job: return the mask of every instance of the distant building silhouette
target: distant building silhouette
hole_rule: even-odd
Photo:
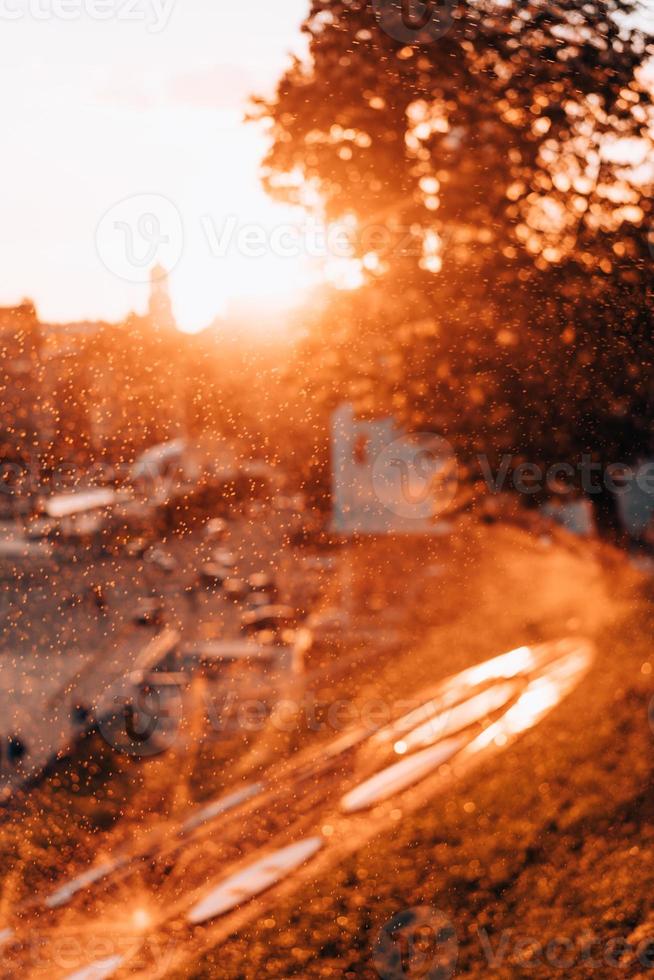
[[[47,483],[49,476],[71,462],[82,467],[102,453],[109,458],[128,458],[152,445],[184,435],[185,426],[184,397],[178,335],[170,307],[165,272],[154,270],[150,313],[142,317],[132,316],[118,324],[90,321],[51,324],[40,322],[34,304],[27,299],[17,306],[0,308],[0,395],[3,411],[0,427],[0,461],[5,473],[28,475],[32,488]],[[10,492],[0,484],[0,514],[26,497],[25,488]]]
[[[42,354],[43,350],[43,336],[34,304],[28,299],[17,306],[0,308],[0,396],[3,408],[3,417],[0,426],[0,455],[3,459],[16,460],[27,460],[41,449],[45,427]]]

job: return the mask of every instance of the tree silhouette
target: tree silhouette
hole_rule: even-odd
[[[348,222],[352,254],[368,284],[329,307],[313,362],[316,389],[349,390],[363,411],[390,408],[410,426],[435,428],[452,437],[472,460],[478,452],[506,451],[547,462],[587,450],[608,462],[650,450],[652,340],[650,314],[652,256],[648,250],[653,114],[646,73],[653,43],[636,25],[637,6],[621,2],[463,2],[437,10],[436,28],[416,26],[408,43],[401,2],[315,2],[303,27],[309,36],[309,59],[295,62],[280,82],[275,100],[257,103],[259,115],[269,120],[273,141],[264,168],[264,182],[273,195],[322,210],[326,220]],[[332,368],[325,368],[324,344],[333,351]]]

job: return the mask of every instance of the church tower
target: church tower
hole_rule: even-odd
[[[155,265],[151,271],[150,278],[150,293],[148,309],[148,315],[154,327],[159,330],[176,330],[177,326],[173,312],[169,291],[168,276],[166,269],[159,265]]]

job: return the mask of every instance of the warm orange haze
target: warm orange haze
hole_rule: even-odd
[[[641,3],[465,0],[287,0],[243,6],[179,0],[0,0],[5,147],[0,262],[0,980],[332,978],[336,980],[646,977],[654,967],[652,740],[654,736],[654,333],[652,329],[654,128],[651,10]]]

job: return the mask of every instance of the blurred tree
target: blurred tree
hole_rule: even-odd
[[[336,2],[315,0],[304,27],[310,38],[310,62],[296,61],[280,83],[275,102],[259,104],[260,112],[271,121],[274,140],[264,171],[267,187],[275,194],[306,204],[319,199],[329,220],[355,218],[353,234],[359,256],[372,255],[367,267],[382,272],[398,257],[374,249],[376,233],[390,244],[394,232],[410,235],[400,253],[417,244],[417,265],[433,273],[446,265],[487,267],[490,259],[498,273],[513,269],[525,252],[541,270],[599,241],[597,231],[612,232],[626,223],[637,224],[644,219],[644,189],[635,166],[648,158],[652,120],[649,91],[639,74],[648,52],[647,38],[628,25],[627,14],[635,5],[624,1],[505,3],[465,2],[453,5],[450,28],[433,41],[427,24],[423,41],[417,31],[410,46],[394,40],[377,21],[374,10],[387,11],[382,23],[389,29],[389,12],[404,5],[398,0]]]
[[[273,140],[264,168],[264,182],[273,194],[320,211],[327,222],[340,222],[348,231],[351,255],[332,264],[359,290],[335,298],[313,340],[313,380],[303,371],[302,384],[333,400],[348,392],[365,412],[389,407],[409,426],[435,428],[451,437],[471,460],[479,452],[512,452],[545,463],[588,450],[606,462],[649,451],[652,410],[651,256],[648,250],[653,116],[645,65],[653,50],[650,38],[635,26],[636,5],[628,2],[461,2],[427,9],[420,25],[407,19],[401,0],[334,2],[314,0],[304,26],[309,38],[309,60],[296,60],[281,81],[274,101],[257,103],[258,116],[268,120]]]

